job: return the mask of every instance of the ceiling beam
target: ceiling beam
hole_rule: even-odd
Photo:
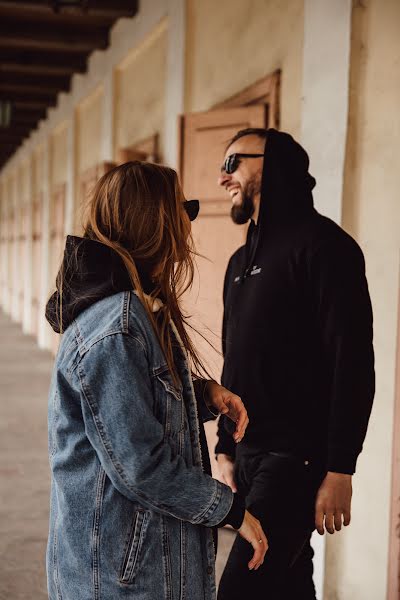
[[[52,91],[67,91],[70,86],[70,76],[66,75],[62,76],[56,75],[48,75],[44,76],[39,74],[22,73],[18,71],[12,71],[4,72],[0,63],[0,84],[11,85],[18,85],[34,87],[43,91],[51,90]]]
[[[0,48],[33,49],[33,50],[60,51],[67,52],[72,54],[82,52],[90,52],[96,49],[105,49],[108,44],[108,32],[107,28],[73,27],[66,27],[61,25],[52,27],[48,27],[40,24],[33,24],[26,22],[18,22],[14,20],[8,21],[3,18],[0,22]]]
[[[26,124],[28,123],[23,124],[11,123],[10,126],[3,128],[0,127],[0,133],[4,133],[9,132],[11,136],[12,135],[17,135],[21,136],[26,134],[30,132],[32,129],[32,125],[34,125],[34,121],[33,120],[31,124]]]
[[[13,152],[18,146],[18,144],[7,142],[9,143],[1,143],[1,148],[2,152],[6,153],[9,152]]]
[[[26,95],[23,95],[16,99],[14,94],[12,101],[13,108],[14,108],[20,111],[35,111],[33,112],[41,111],[45,111],[48,107],[52,107],[56,105],[56,97],[50,101],[44,100],[31,100],[26,98]],[[0,96],[1,99],[1,93]]]
[[[5,138],[0,134],[0,146],[4,146],[17,147],[21,145],[23,143],[27,136],[21,137],[17,139],[13,139]]]
[[[88,10],[83,13],[81,9],[73,7],[63,7],[58,15],[63,17],[68,15],[79,16],[86,16],[86,18],[96,18],[115,19],[123,17],[132,17],[137,13],[138,7],[138,0],[93,0],[88,2]],[[49,0],[19,0],[17,4],[14,0],[1,0],[0,4],[0,8],[16,11],[24,12],[31,11],[39,15],[55,14],[49,4]]]
[[[46,109],[32,109],[26,108],[21,111],[15,103],[13,106],[11,118],[11,126],[25,124],[30,126],[32,123],[36,123],[37,121],[46,117]]]
[[[68,91],[70,84],[69,77],[66,82],[63,82],[62,86],[52,82],[51,78],[40,78],[36,81],[33,79],[30,80],[27,78],[26,84],[22,78],[10,82],[9,77],[5,78],[0,76],[0,92],[4,92],[4,94],[10,96],[14,93],[24,93],[33,96],[52,95],[62,91]]]
[[[63,72],[71,73],[76,72],[85,72],[87,67],[87,59],[88,53],[84,52],[83,53],[59,52],[50,52],[30,49],[0,47],[0,65],[18,65],[22,70],[29,67],[41,69],[42,68],[51,68],[63,70]]]
[[[56,102],[57,98],[57,94],[54,93],[42,92],[39,89],[33,90],[27,94],[25,92],[18,90],[12,90],[8,88],[12,86],[9,86],[0,83],[0,100],[7,100],[12,103],[23,102],[37,102],[44,106],[53,105],[52,103]]]
[[[26,64],[21,64],[17,62],[2,62],[0,57],[0,72],[11,76],[18,74],[22,76],[26,75],[29,76],[46,76],[58,78],[70,77],[76,72],[82,73],[86,71],[86,60],[77,68],[67,65]]]

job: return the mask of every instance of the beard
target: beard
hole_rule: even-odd
[[[256,194],[260,192],[260,184],[254,180],[252,180],[247,183],[243,189],[242,195],[242,199],[241,203],[237,205],[233,205],[231,209],[231,217],[234,223],[239,225],[244,224],[253,216],[255,210],[254,205],[253,199]]]

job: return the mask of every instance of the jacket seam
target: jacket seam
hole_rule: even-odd
[[[99,532],[101,515],[102,511],[103,497],[105,478],[105,472],[100,465],[98,476],[98,479],[96,489],[96,498],[92,536],[93,550],[92,548],[93,574],[94,600],[100,600],[100,574],[99,553],[100,539]]]
[[[128,333],[129,327],[129,317],[130,303],[130,299],[131,295],[130,292],[125,292],[124,295],[123,309],[122,318],[122,325],[124,333]]]
[[[139,338],[133,335],[128,331],[124,331],[120,329],[108,331],[103,334],[94,340],[90,345],[85,348],[85,352],[82,354],[79,353],[79,359],[69,373],[72,374],[80,364],[82,360],[91,349],[100,342],[104,340],[105,338],[118,335],[126,336],[134,340],[139,343],[143,350],[147,358],[147,350],[142,340]]]

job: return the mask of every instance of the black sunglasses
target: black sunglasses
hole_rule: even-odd
[[[193,200],[188,200],[183,202],[184,209],[185,209],[190,221],[194,221],[198,215],[200,206],[199,204],[199,200],[195,199]]]
[[[257,154],[237,153],[233,153],[226,158],[221,168],[221,172],[225,172],[227,174],[232,174],[238,167],[240,163],[240,158],[261,157],[265,154]]]

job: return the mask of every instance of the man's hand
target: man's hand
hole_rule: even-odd
[[[206,402],[209,407],[212,407],[217,410],[220,414],[224,414],[236,423],[236,429],[233,435],[235,442],[238,443],[242,440],[249,422],[246,409],[240,397],[234,394],[222,386],[213,381],[208,381],[206,391]]]
[[[351,516],[352,479],[351,475],[332,472],[328,472],[319,489],[316,500],[315,517],[315,523],[317,531],[320,535],[324,535],[324,524],[327,531],[332,535],[335,531],[341,531],[342,525],[346,526],[350,524]]]
[[[221,481],[230,487],[235,494],[237,489],[234,478],[234,460],[231,456],[224,454],[218,454],[217,457],[218,468],[219,474]]]

